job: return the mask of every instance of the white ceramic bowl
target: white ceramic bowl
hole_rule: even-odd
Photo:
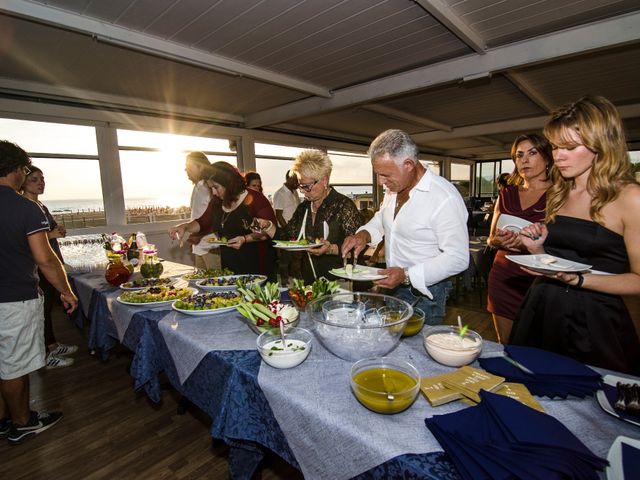
[[[482,350],[482,337],[477,333],[471,330],[467,330],[464,337],[460,337],[458,327],[449,325],[440,325],[438,326],[432,326],[425,329],[424,338],[424,343],[427,353],[436,361],[441,364],[453,367],[459,367],[471,363],[478,357]]]
[[[313,332],[323,346],[333,354],[345,360],[355,361],[365,358],[382,357],[396,348],[407,323],[413,312],[413,308],[406,302],[395,297],[379,294],[359,292],[333,294],[316,299],[307,304],[305,311],[313,323]]]
[[[286,349],[284,348],[280,334],[268,331],[261,333],[256,340],[258,350],[262,358],[266,363],[275,368],[285,369],[294,367],[302,363],[308,356],[310,352],[312,344],[312,335],[308,330],[300,328],[291,328],[285,334],[285,339]]]

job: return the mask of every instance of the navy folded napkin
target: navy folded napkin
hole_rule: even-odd
[[[569,395],[580,397],[591,395],[602,386],[601,374],[583,364],[571,358],[555,353],[531,347],[515,346],[508,345],[504,347],[507,355],[533,373],[528,373],[509,362],[502,357],[484,358],[479,359],[480,366],[490,373],[504,377],[510,382],[523,383],[534,395],[565,398]]]
[[[621,449],[623,470],[623,474],[625,479],[631,479],[636,477],[640,471],[640,449],[634,447],[628,444],[623,442],[621,445]]]
[[[597,471],[602,471],[607,464],[606,460],[596,456],[558,420],[508,397],[481,390],[481,402],[476,406],[452,413],[425,419],[426,425],[450,457],[463,478],[471,480],[517,478],[538,479],[542,480],[568,478],[595,480],[599,478]]]

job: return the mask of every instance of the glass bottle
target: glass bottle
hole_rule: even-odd
[[[163,265],[158,261],[157,256],[157,251],[153,250],[149,250],[145,249],[143,252],[143,261],[140,267],[140,271],[141,275],[145,278],[159,278],[163,271]]]
[[[129,269],[125,263],[123,254],[109,253],[108,255],[109,263],[105,272],[105,278],[107,282],[115,286],[118,286],[127,281],[132,276],[132,269]]]
[[[131,234],[129,242],[129,248],[127,252],[127,258],[131,264],[131,265],[135,267],[139,264],[140,251],[139,251],[135,234]]]

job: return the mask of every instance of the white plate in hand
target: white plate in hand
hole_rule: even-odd
[[[506,259],[537,272],[544,273],[551,273],[566,272],[570,273],[585,272],[591,268],[591,265],[575,262],[558,257],[546,254],[539,254],[535,255],[506,255]]]
[[[519,217],[506,214],[500,214],[497,221],[496,227],[503,230],[508,230],[517,233],[522,229],[532,224],[532,223]]]
[[[360,265],[355,265],[351,275],[347,273],[344,267],[329,270],[329,273],[341,278],[356,281],[370,281],[379,280],[387,277],[387,275],[382,275],[378,273],[379,268]]]
[[[320,243],[311,242],[305,243],[300,243],[296,241],[274,241],[274,247],[279,249],[291,251],[300,251],[309,250],[315,248],[320,247],[324,244]]]
[[[609,465],[605,471],[607,480],[632,480],[629,478],[624,476],[622,445],[625,444],[632,448],[637,450],[640,449],[640,440],[638,440],[623,436],[618,436],[614,441],[609,451],[607,458]]]

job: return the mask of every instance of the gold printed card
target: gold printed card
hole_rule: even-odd
[[[422,378],[421,381],[420,388],[422,393],[427,399],[432,406],[437,406],[463,398],[461,393],[446,387],[442,383],[444,379],[451,375],[451,373],[441,375]]]
[[[506,396],[518,401],[532,408],[541,412],[545,412],[543,408],[540,404],[530,392],[524,384],[505,382],[498,387],[493,393]]]
[[[483,370],[467,366],[463,366],[458,370],[447,375],[442,381],[443,385],[450,389],[458,392],[476,402],[480,401],[479,394],[480,390],[494,391],[500,385],[505,381],[505,378],[491,374]]]

